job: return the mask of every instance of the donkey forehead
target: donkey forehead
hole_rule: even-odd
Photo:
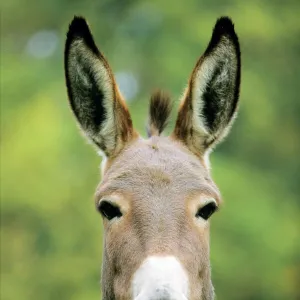
[[[103,180],[98,189],[97,195],[106,194],[112,192],[130,193],[142,197],[148,196],[167,197],[175,194],[179,195],[191,193],[203,193],[214,196],[218,199],[219,193],[217,188],[211,179],[209,173],[202,160],[190,152],[181,144],[173,141],[169,138],[156,136],[146,140],[140,139],[122,152],[117,158],[112,161],[108,161],[108,167],[103,177]]]

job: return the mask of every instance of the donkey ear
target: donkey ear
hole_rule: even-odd
[[[216,23],[211,40],[207,48],[202,57],[198,61],[193,71],[187,88],[184,94],[179,111],[174,132],[175,138],[182,140],[195,154],[202,155],[214,145],[227,135],[235,116],[239,97],[240,75],[240,49],[237,35],[234,30],[234,25],[230,19],[226,17],[222,17]]]
[[[86,21],[80,17],[75,17],[71,23],[67,35],[65,50],[65,73],[67,89],[71,108],[85,134],[93,142],[108,156],[116,155],[135,134],[132,125],[131,117],[119,91],[108,63],[96,46]]]

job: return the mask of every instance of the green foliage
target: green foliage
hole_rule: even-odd
[[[9,300],[18,299],[99,299],[102,234],[101,218],[94,210],[93,193],[99,180],[99,158],[80,136],[68,107],[63,72],[63,52],[65,33],[69,22],[74,14],[84,15],[88,19],[97,42],[115,71],[131,72],[138,80],[140,91],[130,103],[135,125],[143,132],[148,108],[148,97],[153,88],[160,87],[171,91],[174,99],[178,99],[196,61],[208,43],[215,20],[221,15],[230,15],[234,21],[241,43],[243,64],[240,114],[229,138],[212,155],[213,175],[224,197],[224,206],[212,220],[211,245],[212,273],[218,299],[299,299],[299,200],[299,187],[300,153],[298,87],[300,78],[299,61],[300,6],[298,1],[240,1],[236,0],[216,1],[100,1],[32,1],[11,0],[3,4],[1,31],[1,299]],[[39,30],[54,30],[59,36],[57,47],[51,56],[39,60],[25,51],[29,38]]]

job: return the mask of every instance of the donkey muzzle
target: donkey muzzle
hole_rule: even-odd
[[[184,269],[179,261],[173,256],[151,256],[146,259],[135,273],[133,279],[132,285],[133,295],[133,299],[138,300],[188,300],[188,278]]]

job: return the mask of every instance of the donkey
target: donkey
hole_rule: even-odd
[[[211,281],[209,253],[209,218],[218,209],[221,202],[220,192],[211,178],[208,157],[214,146],[227,135],[237,112],[239,94],[241,61],[239,42],[232,22],[227,16],[218,19],[213,30],[211,41],[204,53],[197,62],[181,100],[175,128],[169,136],[161,135],[166,126],[171,110],[171,99],[162,92],[155,92],[151,97],[148,129],[149,137],[144,140],[133,127],[131,117],[109,65],[102,53],[98,50],[86,21],[81,17],[75,17],[71,23],[67,35],[65,50],[65,76],[70,106],[83,132],[104,156],[102,164],[102,180],[96,190],[95,199],[96,206],[103,218],[104,230],[104,243],[102,273],[102,295],[105,300],[128,299],[143,300],[172,299],[209,300],[214,299],[214,291]]]

